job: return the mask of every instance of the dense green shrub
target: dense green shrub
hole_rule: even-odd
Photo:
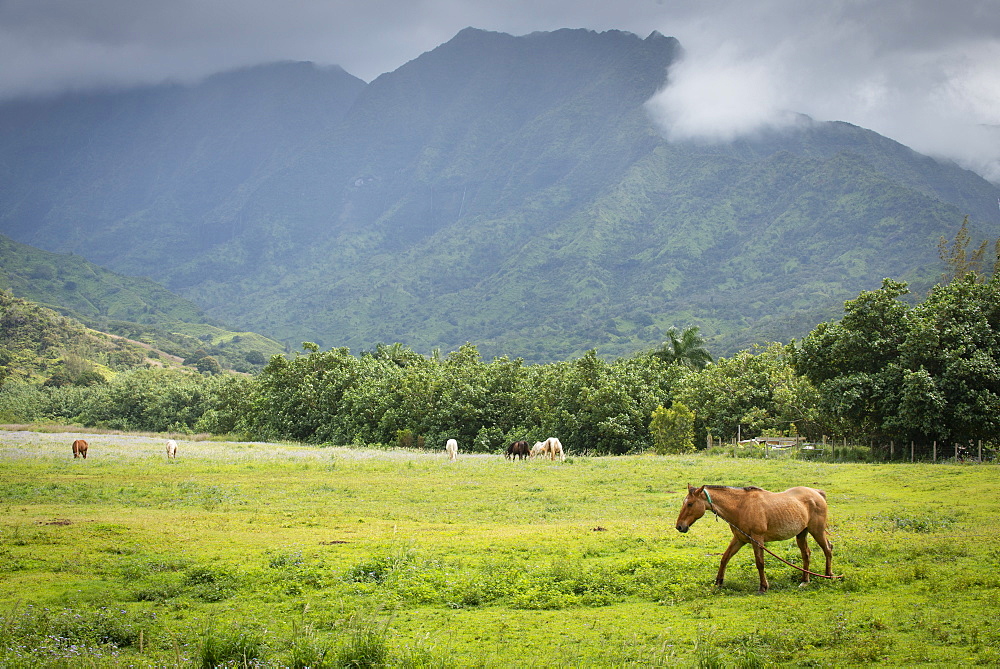
[[[391,443],[440,449],[448,438],[458,439],[462,451],[496,451],[516,439],[541,440],[557,434],[569,450],[599,453],[622,453],[650,447],[648,424],[653,409],[669,400],[675,382],[685,373],[679,366],[669,365],[651,355],[606,362],[591,352],[577,361],[525,367],[521,361],[498,358],[485,363],[474,346],[467,344],[444,358],[426,358],[395,347],[386,347],[355,358],[345,348],[323,352],[307,347],[308,353],[290,360],[275,357],[255,380],[240,429],[259,438],[338,443]]]
[[[653,412],[650,427],[655,451],[660,454],[676,454],[694,451],[694,426],[695,414],[681,402],[674,402],[670,408],[659,407]]]
[[[107,382],[88,386],[70,385],[55,387],[9,382],[0,386],[0,420],[7,422],[40,422],[49,421],[125,430],[189,433],[198,430],[225,434],[234,430],[242,414],[250,379],[231,375],[203,376],[184,371],[156,368],[144,368],[119,373]]]

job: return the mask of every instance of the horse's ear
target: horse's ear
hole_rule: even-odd
[[[687,485],[688,493],[691,494],[694,489],[689,483]]]

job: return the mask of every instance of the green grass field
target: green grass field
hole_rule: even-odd
[[[72,435],[0,431],[0,666],[488,666],[708,666],[986,664],[1000,663],[1000,546],[998,473],[996,465],[836,464],[697,456],[572,457],[564,463],[465,455],[452,464],[440,453],[182,441],[177,461],[166,461],[162,438],[93,435],[87,461],[71,458]],[[769,593],[759,596],[752,552],[747,547],[732,560],[724,587],[714,588],[714,575],[731,531],[708,515],[683,536],[673,527],[687,483],[752,484],[776,491],[803,484],[824,489],[829,497],[835,572],[846,578],[799,587],[797,572],[768,556]],[[779,555],[798,563],[794,540],[768,545]],[[814,545],[814,566],[823,557]]]

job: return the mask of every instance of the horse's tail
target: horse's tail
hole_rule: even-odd
[[[833,543],[827,534],[826,539],[828,546],[831,551],[833,550]],[[825,491],[817,489],[817,491],[825,501],[827,498]],[[824,532],[827,533],[829,532],[829,526],[827,523],[824,528]]]

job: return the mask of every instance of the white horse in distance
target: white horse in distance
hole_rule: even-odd
[[[552,461],[558,458],[562,461],[566,461],[563,447],[559,439],[555,437],[550,437],[543,442],[538,442],[532,447],[531,452],[532,457],[548,455]]]

